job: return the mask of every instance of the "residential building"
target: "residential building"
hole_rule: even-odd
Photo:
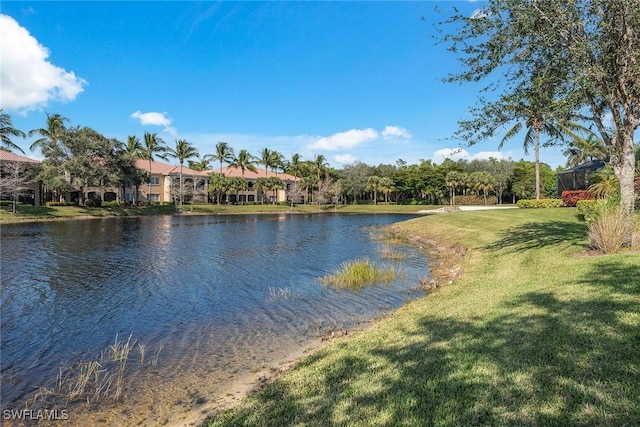
[[[287,192],[298,179],[292,175],[284,173],[275,173],[258,167],[256,172],[245,169],[243,174],[240,168],[235,168],[227,166],[222,168],[222,172],[225,176],[232,177],[243,177],[247,182],[247,190],[239,192],[237,201],[236,194],[229,194],[229,203],[250,202],[279,203],[288,201]],[[257,189],[255,184],[258,178],[271,178],[273,177],[280,178],[283,182],[283,188],[278,190],[262,192]],[[215,169],[208,172],[220,173],[220,169]]]
[[[136,159],[136,167],[150,173],[150,181],[141,185],[138,190],[138,201],[157,202],[162,203],[175,201],[179,198],[180,166],[176,166],[156,161],[152,161],[141,159]],[[205,202],[208,200],[208,181],[209,171],[198,171],[182,166],[183,188],[183,197],[187,200],[191,200],[194,196],[196,201]],[[124,196],[124,201],[132,201],[136,199],[135,188],[126,188]]]
[[[24,178],[27,169],[32,166],[39,164],[40,161],[15,154],[11,152],[0,149],[0,171],[1,195],[3,200],[13,199],[14,191],[20,187],[19,196],[19,201],[26,203],[30,203],[40,207],[42,200],[42,185],[38,182],[32,181]]]

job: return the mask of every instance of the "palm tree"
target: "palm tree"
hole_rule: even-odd
[[[200,171],[204,171],[208,169],[209,167],[210,160],[205,156],[205,158],[201,158],[198,156],[196,156],[196,160],[188,160],[188,167],[193,170]]]
[[[278,169],[280,169],[284,170],[285,164],[285,160],[284,156],[280,152],[273,150],[271,153],[271,164],[272,170],[276,175],[276,177],[278,173]]]
[[[377,204],[377,193],[380,188],[380,184],[381,178],[377,176],[371,176],[367,179],[366,186],[366,190],[374,192],[373,193],[373,199],[374,205]]]
[[[494,179],[490,172],[484,171],[477,171],[469,174],[469,179],[471,188],[477,192],[482,191],[484,196],[484,204],[487,205],[487,193],[494,188]]]
[[[6,149],[9,151],[12,149],[16,149],[25,154],[21,147],[12,142],[11,136],[25,138],[26,134],[22,131],[15,128],[13,126],[12,120],[9,114],[3,112],[4,110],[0,108],[0,140],[4,149]]]
[[[205,155],[204,159],[208,160],[219,161],[220,163],[220,174],[223,174],[223,162],[229,163],[233,162],[234,158],[234,150],[227,142],[219,141],[216,145],[216,153],[212,155]]]
[[[313,187],[319,186],[319,182],[316,176],[312,175],[307,175],[302,178],[301,183],[302,187],[305,188],[306,195],[305,199],[308,199],[310,203],[314,203],[313,194]]]
[[[396,189],[393,180],[389,177],[382,177],[379,182],[378,185],[378,189],[384,193],[385,197],[385,204],[389,204],[389,195]]]
[[[458,186],[464,186],[467,180],[467,175],[463,172],[456,171],[452,171],[446,174],[445,180],[446,184],[450,189],[451,205],[455,205],[455,197]]]
[[[613,168],[610,164],[607,165],[601,170],[593,174],[590,179],[591,179],[595,182],[587,188],[591,192],[595,198],[605,199],[619,192],[619,182],[614,172]]]
[[[326,173],[326,168],[328,164],[324,155],[320,154],[317,154],[315,158],[313,163],[316,171],[317,173],[317,178],[319,183],[321,179],[320,175],[321,171],[325,171]]]
[[[131,157],[135,158],[139,157],[142,149],[142,146],[139,139],[135,135],[131,135],[127,137],[127,141],[124,147],[125,152],[131,156]]]
[[[179,203],[181,207],[183,203],[183,182],[182,175],[184,162],[188,159],[199,155],[198,151],[192,144],[187,141],[183,139],[177,139],[175,142],[175,148],[167,148],[167,154],[172,157],[178,159],[180,165],[179,184],[180,199]]]
[[[223,175],[223,162],[230,163],[234,160],[234,150],[228,143],[223,141],[219,141],[215,146],[216,150],[215,154],[211,155],[205,155],[203,160],[210,161],[208,160],[216,161],[220,161],[220,175]],[[222,194],[219,190],[217,197],[218,204],[220,204]]]
[[[124,146],[124,151],[130,158],[135,159],[141,156],[142,146],[139,139],[133,135],[128,136],[126,144]],[[137,206],[138,200],[139,184],[138,183],[135,187],[134,202]],[[142,175],[138,174],[140,175],[139,180],[143,182],[142,177]]]
[[[258,160],[245,149],[242,149],[229,165],[236,169],[240,168],[241,172],[242,179],[244,182],[244,174],[245,170],[249,170],[253,172],[257,172],[257,169],[255,165]]]
[[[64,123],[69,121],[68,119],[57,113],[52,114],[46,113],[47,118],[46,121],[47,128],[32,129],[28,132],[28,136],[39,135],[43,138],[38,139],[31,144],[30,149],[32,151],[39,147],[42,149],[47,147],[53,149],[57,144],[57,142],[62,133],[66,128]]]
[[[301,161],[301,157],[299,153],[294,153],[291,158],[291,159],[288,164],[288,172],[292,173],[294,176],[294,182],[297,182],[298,175],[300,172]]]
[[[265,179],[268,175],[268,170],[272,165],[273,157],[273,153],[270,149],[266,148],[263,148],[260,157],[257,164],[261,164],[265,166]]]
[[[607,149],[602,140],[598,138],[593,134],[589,134],[586,139],[581,138],[573,139],[567,148],[563,153],[567,158],[567,167],[574,167],[595,159],[604,160],[607,158]]]
[[[506,141],[512,138],[526,127],[526,132],[523,145],[525,155],[528,155],[529,147],[534,146],[535,178],[535,191],[536,199],[540,199],[540,137],[543,133],[550,137],[549,144],[558,141],[564,141],[566,136],[576,139],[581,139],[580,133],[594,133],[585,127],[570,121],[560,112],[560,103],[554,99],[555,93],[554,79],[533,76],[531,86],[523,96],[523,101],[518,104],[517,113],[519,118],[525,121],[518,121],[508,130],[498,146],[499,151]]]
[[[150,202],[152,179],[152,163],[156,155],[159,158],[165,160],[166,158],[167,147],[164,145],[164,141],[155,133],[144,132],[144,144],[140,150],[140,158],[144,159],[149,161],[149,174],[150,176],[148,189],[147,200]]]
[[[235,192],[236,194],[236,204],[239,197],[239,193],[240,191],[244,191],[248,188],[247,183],[243,178],[237,177],[232,177],[234,178],[229,178],[228,185],[229,191],[231,192]]]

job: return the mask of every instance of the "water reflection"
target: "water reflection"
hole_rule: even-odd
[[[151,347],[163,341],[162,369],[139,373],[138,383],[148,381],[166,385],[172,381],[186,381],[194,375],[222,384],[239,373],[248,372],[286,355],[291,349],[332,329],[349,328],[396,307],[421,293],[408,293],[425,273],[426,261],[412,248],[401,245],[403,277],[391,285],[369,287],[356,292],[338,291],[322,286],[318,279],[345,261],[366,257],[379,261],[379,243],[371,241],[371,228],[407,218],[394,215],[281,215],[242,216],[119,218],[2,227],[2,406],[26,400],[35,388],[56,377],[59,367],[80,355],[95,355],[112,343],[115,336],[133,336]],[[286,290],[289,299],[278,295],[278,290]]]

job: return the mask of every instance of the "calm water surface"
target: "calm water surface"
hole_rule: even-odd
[[[116,218],[3,226],[1,268],[1,330],[2,408],[12,407],[24,402],[37,387],[50,386],[61,366],[96,355],[113,343],[116,335],[125,340],[129,335],[151,349],[163,346],[157,366],[136,369],[127,379],[140,386],[146,381],[188,406],[193,403],[166,392],[176,383],[176,395],[183,391],[200,403],[211,390],[201,383],[221,386],[239,374],[257,371],[309,341],[335,330],[347,329],[392,310],[423,293],[415,291],[420,278],[427,274],[425,257],[410,246],[396,245],[393,250],[405,253],[404,260],[395,261],[405,274],[392,284],[371,286],[359,291],[336,291],[321,284],[318,278],[338,268],[343,261],[367,257],[384,266],[394,262],[381,259],[381,247],[387,244],[371,238],[377,227],[409,218],[405,215],[277,215],[233,216],[163,216],[143,218]]]

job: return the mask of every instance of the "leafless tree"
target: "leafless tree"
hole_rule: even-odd
[[[16,205],[20,196],[28,195],[31,189],[31,180],[28,173],[29,164],[25,162],[11,161],[2,161],[0,164],[0,192],[2,198],[7,197],[12,200],[12,212],[16,214]]]

